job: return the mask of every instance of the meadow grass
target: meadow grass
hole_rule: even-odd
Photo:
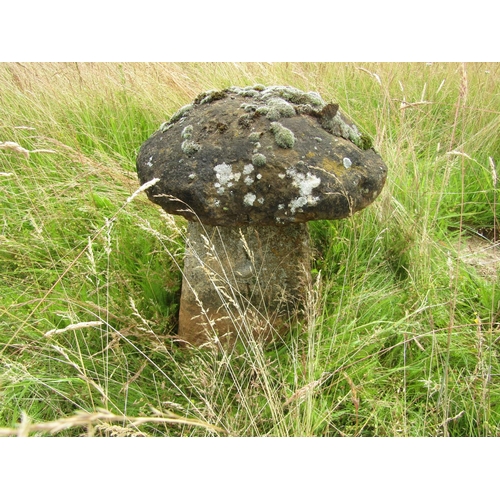
[[[491,253],[497,255],[497,167],[500,157],[500,70],[499,64],[307,63],[21,64],[0,64],[0,435],[203,436],[492,436],[500,435],[499,330],[500,293],[496,266],[487,272],[463,259],[461,249],[473,237],[491,242]],[[265,347],[251,342],[227,353],[206,349],[180,349],[175,342],[186,222],[160,212],[139,189],[134,160],[141,144],[172,114],[202,91],[257,83],[290,85],[319,92],[326,101],[336,102],[371,138],[390,169],[386,187],[373,205],[349,219],[309,224],[314,248],[313,275],[305,308],[306,318],[281,341]]]

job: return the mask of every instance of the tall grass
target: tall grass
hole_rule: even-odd
[[[500,157],[500,67],[496,64],[323,64],[311,63],[249,64],[0,64],[0,425],[2,434],[112,435],[349,436],[491,436],[500,434],[499,343],[498,319],[500,298],[496,268],[487,274],[462,259],[461,247],[472,237],[490,240],[492,255],[497,256],[497,167]],[[335,101],[370,137],[389,167],[388,183],[375,203],[351,219],[310,223],[315,255],[304,323],[293,328],[284,340],[265,347],[251,342],[230,352],[178,349],[175,339],[185,233],[184,221],[162,213],[137,191],[135,158],[141,143],[179,108],[204,90],[257,83],[284,84],[319,92],[326,100]]]

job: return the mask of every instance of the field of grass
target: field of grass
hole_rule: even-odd
[[[487,269],[462,251],[473,238],[488,243],[494,258],[499,224],[497,169],[500,159],[500,68],[499,64],[308,63],[24,64],[0,63],[0,435],[192,436],[500,436],[500,294],[495,258]],[[307,322],[293,329],[283,341],[264,347],[252,344],[225,353],[176,347],[175,339],[186,222],[162,213],[139,189],[134,163],[140,145],[172,114],[204,90],[256,84],[285,85],[319,92],[326,101],[335,102],[369,136],[390,170],[386,186],[374,204],[350,219],[309,224],[314,246],[314,280],[306,307]]]

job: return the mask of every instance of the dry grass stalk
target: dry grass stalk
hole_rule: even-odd
[[[359,418],[359,412],[360,400],[358,394],[356,385],[353,382],[346,372],[342,372],[344,377],[347,381],[351,391],[351,402],[353,403],[355,410],[356,428],[358,428]]]
[[[293,431],[296,434],[305,434],[304,428],[313,429],[312,434],[336,432],[338,435],[360,434],[364,428],[369,436],[371,432],[390,433],[391,418],[395,424],[403,419],[406,424],[421,428],[423,435],[436,432],[435,426],[451,425],[460,419],[453,432],[463,434],[469,429],[473,432],[472,424],[476,419],[476,413],[483,411],[485,418],[490,410],[494,417],[495,404],[498,404],[498,391],[494,383],[486,382],[489,375],[486,364],[489,348],[499,344],[500,338],[494,330],[497,317],[493,308],[497,301],[496,293],[491,293],[491,320],[487,318],[486,307],[478,317],[476,343],[473,328],[464,322],[470,321],[471,311],[466,309],[469,303],[476,308],[479,299],[474,295],[464,296],[456,285],[451,291],[446,287],[446,268],[442,266],[442,255],[447,256],[442,249],[434,253],[434,236],[441,234],[432,232],[440,218],[441,198],[449,196],[456,186],[451,183],[460,174],[458,167],[461,161],[465,172],[469,162],[479,164],[473,157],[487,160],[480,160],[489,171],[486,186],[497,188],[497,173],[493,157],[498,164],[490,128],[495,128],[496,121],[488,118],[494,114],[495,102],[482,100],[494,89],[487,86],[493,81],[492,76],[481,78],[476,88],[477,75],[473,65],[467,65],[468,81],[466,73],[461,73],[459,65],[448,66],[444,71],[436,67],[433,74],[430,73],[423,92],[421,85],[414,84],[416,79],[427,73],[418,71],[421,66],[411,66],[407,71],[404,66],[367,66],[372,71],[377,71],[381,78],[377,78],[374,73],[359,67],[357,72],[355,65],[342,65],[334,72],[330,65],[295,67],[299,71],[291,71],[301,77],[300,84],[304,89],[313,89],[318,86],[323,91],[328,89],[330,96],[346,95],[358,97],[358,87],[344,86],[341,81],[351,85],[349,77],[354,74],[364,88],[372,92],[374,100],[384,93],[387,101],[391,100],[392,106],[387,108],[387,113],[380,113],[378,108],[372,111],[375,118],[371,123],[367,115],[367,126],[373,125],[377,132],[375,144],[390,157],[393,165],[392,182],[383,198],[385,205],[379,204],[375,207],[378,227],[371,227],[371,216],[355,224],[356,235],[356,249],[348,238],[344,244],[342,239],[346,234],[340,229],[319,235],[323,238],[333,234],[339,238],[331,244],[325,238],[324,248],[319,249],[320,269],[325,268],[325,291],[321,293],[322,306],[316,314],[309,301],[304,306],[310,308],[310,316],[315,317],[311,327],[307,330],[311,339],[302,359],[298,356],[304,353],[293,346],[280,347],[288,354],[278,356],[271,368],[266,368],[266,361],[269,361],[269,353],[259,353],[257,358],[247,351],[239,358],[232,353],[221,360],[218,352],[211,359],[207,354],[199,357],[206,361],[207,367],[197,365],[188,375],[185,375],[193,359],[198,360],[198,353],[189,353],[189,359],[171,354],[166,348],[164,351],[173,373],[170,380],[165,374],[148,382],[147,388],[171,385],[176,391],[160,391],[163,398],[171,398],[186,404],[198,413],[192,416],[231,429],[236,435],[258,435],[269,428],[267,409],[259,402],[261,399],[274,407],[272,417],[278,431],[284,435]],[[25,95],[42,95],[43,90],[58,91],[64,99],[84,86],[97,96],[101,96],[98,86],[102,87],[102,94],[115,99],[116,82],[122,81],[118,78],[122,76],[130,92],[129,96],[141,95],[140,92],[144,88],[144,97],[140,103],[144,108],[165,109],[166,114],[178,107],[198,92],[212,86],[206,84],[214,82],[218,86],[221,80],[202,79],[203,74],[194,66],[154,65],[129,66],[125,63],[118,74],[118,68],[110,65],[96,67],[89,64],[39,67],[21,65],[15,68],[23,80],[24,87],[33,93]],[[38,377],[41,382],[47,381],[46,370],[50,365],[53,355],[44,356],[44,351],[48,347],[43,342],[32,342],[29,337],[32,326],[27,320],[32,317],[38,321],[34,324],[40,325],[47,315],[44,306],[47,305],[47,311],[51,312],[52,304],[56,304],[58,310],[71,308],[69,317],[75,317],[81,309],[74,310],[80,286],[76,281],[73,285],[71,273],[67,273],[66,268],[59,272],[69,279],[65,283],[66,297],[56,293],[51,297],[53,287],[45,294],[47,287],[33,288],[34,294],[18,293],[21,300],[6,309],[3,320],[7,321],[7,315],[14,319],[9,329],[17,333],[9,340],[6,348],[0,347],[0,351],[7,361],[17,368],[17,359],[22,354],[34,356],[20,369],[18,377],[11,367],[12,376],[19,380],[8,381],[7,389],[13,393],[5,391],[5,416],[9,417],[10,400],[16,404],[31,404],[27,394],[19,392],[29,385],[33,385],[32,393],[34,397],[45,397],[38,392],[34,377]],[[109,326],[109,320],[103,319],[103,326],[96,327],[114,339],[101,352],[109,351],[109,358],[103,357],[94,364],[94,358],[100,357],[100,352],[83,352],[84,357],[90,355],[88,358],[76,357],[78,353],[68,351],[71,360],[78,360],[73,365],[81,378],[88,381],[92,377],[106,389],[103,392],[108,399],[102,399],[109,408],[120,408],[125,398],[129,397],[127,391],[122,391],[123,397],[117,393],[125,384],[132,384],[141,372],[141,363],[133,364],[132,372],[126,365],[126,372],[121,380],[113,370],[121,362],[123,352],[118,350],[114,357],[114,347],[119,341],[132,345],[135,340],[126,339],[128,332],[147,331],[150,336],[146,345],[143,338],[136,348],[140,356],[145,355],[138,350],[143,347],[151,348],[151,331],[159,327],[153,322],[158,308],[145,311],[138,326],[133,315],[130,317],[130,309],[123,303],[129,298],[124,294],[114,293],[111,277],[105,276],[109,283],[110,297],[105,305],[98,293],[96,303],[85,304],[86,313],[91,306],[96,312],[96,317],[82,316],[89,319],[113,318],[113,323],[119,328],[118,332]],[[397,311],[398,307],[391,309],[392,302],[385,302],[383,294],[390,288],[383,285],[378,293],[384,307],[370,309],[371,275],[365,279],[365,262],[361,256],[367,244],[364,242],[382,227],[389,232],[387,245],[390,249],[393,237],[392,231],[414,222],[414,203],[418,201],[419,224],[423,225],[415,241],[415,251],[407,254],[411,256],[407,281],[396,281],[406,299],[401,298],[400,304],[411,311],[404,318],[398,313],[389,314],[387,320],[378,316],[386,311]],[[13,264],[24,264],[18,275],[21,277],[31,269],[38,269],[38,265],[54,261],[41,261],[39,252],[33,255],[23,255],[29,247],[23,247],[21,239],[15,248],[17,235],[21,234],[16,230],[21,227],[21,216],[26,214],[25,225],[29,237],[37,237],[36,223],[49,221],[52,204],[42,203],[37,208],[19,203],[16,209],[5,214],[4,235],[0,235],[0,247],[3,245],[1,269],[8,281],[18,278]],[[442,304],[450,295],[455,296],[462,306],[455,311],[450,311],[453,316],[450,318],[455,332],[461,332],[452,338],[450,362],[452,370],[456,352],[472,369],[477,365],[475,377],[469,384],[465,379],[454,385],[450,384],[450,401],[463,403],[463,406],[449,410],[449,414],[440,415],[437,402],[438,392],[447,391],[440,386],[443,363],[448,362],[442,352],[447,348],[441,342],[446,327],[434,326],[434,320],[447,317],[446,303]],[[123,200],[136,189],[137,183],[128,170],[124,172],[113,154],[113,157],[99,154],[87,155],[77,144],[72,148],[45,137],[46,147],[51,146],[64,156],[62,159],[69,165],[80,165],[86,177],[96,174],[107,186],[104,174],[113,174],[114,185],[126,188]],[[163,424],[152,424],[159,429],[142,426],[136,429],[130,424],[131,420],[121,414],[121,421],[102,420],[63,434],[94,433],[96,435],[158,435],[163,427],[163,433],[167,432]],[[408,384],[408,392],[386,390],[393,379],[392,364],[390,369],[377,363],[380,356],[382,360],[385,354],[397,351],[400,346],[411,345],[413,339],[418,349],[411,349],[412,360],[405,353],[404,363],[405,385]],[[181,245],[172,245],[175,250],[164,243],[184,234],[171,231],[176,222],[165,220],[169,231],[161,235],[144,222],[143,232],[147,230],[166,251],[179,252],[175,260],[180,261]],[[364,353],[365,346],[371,346],[371,342],[378,342],[397,329],[404,332],[416,332],[413,334],[405,333],[404,342],[391,343]],[[23,176],[30,173],[5,168],[5,173],[0,172],[0,180],[9,178],[2,186],[10,190],[12,181],[19,181],[19,186],[29,179]],[[42,134],[45,126],[55,116],[62,116],[60,111],[67,111],[54,105],[54,109],[43,110],[48,118],[37,121],[35,114],[22,116],[29,123],[40,124]],[[96,237],[102,238],[103,234],[110,235],[110,226],[104,226],[96,235],[91,234],[91,241],[86,242],[87,231],[76,234],[82,244],[72,250],[76,254],[88,243],[87,252],[92,253],[92,243]],[[441,127],[441,118],[448,120],[448,113],[455,114],[453,99],[463,115],[463,121],[455,121],[451,141],[449,127]],[[365,302],[357,303],[358,297],[349,287],[355,278],[361,280],[368,293]],[[11,421],[11,416],[3,422],[6,427],[14,427],[8,435],[30,434],[27,430],[34,422],[23,418],[24,429],[19,428],[19,424],[6,422]],[[406,187],[413,178],[406,169],[414,164],[421,181],[422,194]],[[422,163],[412,162],[407,152],[423,146],[420,137],[429,142],[428,152],[422,147]],[[319,375],[323,370],[333,370],[328,377],[340,375],[340,383],[333,383],[325,388],[326,383],[318,384]],[[349,428],[343,428],[338,422],[344,421],[344,412],[336,412],[340,401],[343,405],[350,401],[352,407],[349,413]],[[364,118],[365,111],[371,114],[371,108],[362,99],[352,101],[354,111]],[[24,160],[22,151],[0,150],[0,157],[30,163]],[[94,391],[87,390],[88,395],[77,395],[75,401],[81,408],[89,404],[89,398],[94,405]],[[57,407],[59,384],[49,387],[57,397],[47,399],[50,408],[55,408],[61,416],[63,408]],[[150,402],[158,404],[157,395],[150,396],[154,391],[144,390],[139,403],[141,406]],[[390,100],[391,97],[396,97],[391,89],[392,83],[397,82],[399,77],[408,89],[401,87],[400,99]],[[468,292],[468,273],[456,273],[450,268],[450,278],[463,280],[463,288]],[[255,78],[255,81],[275,79],[270,66],[263,69]],[[54,134],[73,145],[71,134],[63,135],[54,121],[54,130],[45,133]],[[52,172],[49,166],[41,166],[40,182],[48,182]],[[444,179],[441,179],[441,163],[434,165],[435,155],[430,153],[436,151],[439,162],[442,156],[446,167]],[[21,316],[25,303],[28,304],[28,300],[34,301],[35,309],[40,313],[35,316],[27,309]],[[183,407],[176,402],[168,403],[172,408],[167,408],[180,415],[185,415]],[[478,261],[477,248],[468,246],[464,260],[474,256]],[[104,360],[105,372],[86,372],[86,365],[90,370]],[[258,67],[241,66],[253,79]],[[368,335],[359,345],[357,332],[365,328]],[[349,250],[338,264],[333,259],[346,247]],[[415,120],[407,123],[398,116],[409,112]],[[15,191],[6,191],[9,203],[23,199],[24,197],[10,197]],[[353,430],[354,410],[357,404],[360,411],[356,422],[357,429]],[[298,421],[294,417],[314,416],[314,428],[309,420]],[[477,123],[488,123],[484,129],[468,124],[473,118]],[[37,249],[50,249],[47,242],[35,242]],[[428,377],[422,389],[411,381],[418,382],[422,376]],[[283,417],[283,401],[286,400],[289,406],[286,409],[291,417]],[[94,214],[94,207],[83,204],[88,212],[81,212],[86,217],[86,214]],[[431,108],[417,103],[426,100],[436,102]],[[80,87],[72,79],[77,69],[80,76]],[[108,377],[114,376],[116,384],[107,388]],[[346,355],[339,349],[339,354],[333,350],[338,346],[346,345]],[[124,266],[119,269],[120,275],[129,276],[129,271]],[[342,274],[336,275],[334,271],[346,269],[346,277],[342,282]],[[206,387],[199,380],[211,374]],[[481,256],[481,264],[475,266],[482,269],[488,267]],[[380,274],[385,277],[385,262],[380,266]],[[479,289],[484,281],[474,278],[474,282]],[[341,374],[347,368],[351,379],[346,379]],[[123,248],[131,235],[125,235],[123,242],[119,241]],[[73,331],[54,338],[73,337]],[[363,396],[368,403],[360,408],[360,398]],[[38,189],[38,185],[27,183],[27,189]],[[492,266],[491,279],[497,279],[496,270]],[[178,89],[180,96],[169,93],[172,88]],[[143,221],[131,208],[135,220],[141,222]],[[351,313],[356,318],[356,324],[349,323]],[[492,427],[486,433],[493,434],[499,430]],[[53,78],[57,69],[63,78]],[[495,217],[496,198],[493,199],[493,216]],[[47,368],[39,360],[47,357]],[[301,405],[300,412],[293,413],[294,407]],[[432,177],[425,173],[427,167],[432,171]],[[66,265],[69,254],[59,264]],[[68,361],[63,355],[58,356],[63,363]],[[12,269],[3,266],[4,262],[12,264]],[[40,296],[50,299],[37,303]],[[395,219],[395,224],[389,227],[387,222]],[[484,112],[478,107],[480,103],[484,108],[490,108]],[[279,67],[278,70],[286,75],[285,68]],[[459,375],[468,373],[461,367]],[[54,417],[44,417],[43,420],[57,418],[57,412]],[[290,377],[296,372],[297,376],[292,382]],[[13,232],[9,232],[12,216]],[[421,299],[423,306],[415,310]],[[324,430],[318,422],[326,422]],[[70,195],[78,196],[77,188]],[[372,407],[369,403],[372,398],[376,403]],[[36,407],[29,412],[32,415],[37,411]],[[153,413],[147,413],[153,417],[162,417]],[[368,73],[369,79],[364,78],[363,72]],[[224,81],[232,79],[224,74]],[[139,295],[131,295],[137,302]],[[254,371],[250,371],[250,365],[256,366]],[[340,78],[329,78],[340,73]],[[481,102],[476,94],[481,91]],[[85,257],[85,251],[76,258]],[[385,408],[391,408],[389,417]],[[239,329],[246,329],[246,326],[240,324]],[[400,102],[404,110],[399,113]],[[468,314],[464,320],[460,313]],[[20,221],[15,221],[16,211]],[[68,99],[67,108],[73,103]],[[63,215],[72,217],[69,211]],[[490,250],[496,250],[490,242]],[[376,423],[370,432],[370,424]],[[28,127],[13,127],[28,130]],[[76,260],[67,266],[70,269]],[[37,279],[32,283],[36,285],[40,280]],[[129,407],[128,413],[136,409]],[[288,363],[292,356],[297,358]],[[457,209],[457,216],[463,208]],[[412,409],[412,402],[418,403]],[[438,88],[433,93],[428,90]],[[91,102],[83,103],[91,107]],[[158,106],[158,101],[166,105]],[[450,266],[454,267],[450,256]],[[426,341],[420,344],[417,339]],[[383,101],[381,107],[388,105]],[[454,142],[455,132],[458,140]],[[484,377],[482,386],[480,376]],[[77,112],[86,111],[86,107]],[[464,129],[461,136],[458,131]],[[240,360],[244,356],[245,364]],[[367,378],[361,378],[366,372]],[[47,188],[47,193],[54,193]],[[80,276],[79,269],[75,276]],[[61,179],[68,184],[69,180]],[[407,140],[410,147],[405,146]],[[484,298],[484,306],[488,305]],[[404,132],[398,135],[400,129]],[[17,325],[22,324],[22,330]],[[360,311],[359,319],[356,315]],[[227,381],[230,377],[231,385]]]
[[[56,151],[47,149],[42,149],[28,150],[19,145],[18,143],[8,141],[0,143],[0,149],[4,149],[12,151],[23,155],[28,159],[31,153],[56,153]]]
[[[455,422],[461,418],[465,413],[465,410],[463,410],[453,417],[449,417],[443,422],[439,425],[439,427],[443,427],[448,424],[454,422]]]
[[[435,102],[422,100],[420,101],[410,103],[405,101],[401,101],[400,108],[400,110],[404,110],[405,109],[423,105],[430,104],[435,104],[433,103]]]
[[[46,332],[43,336],[48,337],[57,334],[63,333],[68,331],[72,331],[84,328],[95,327],[101,326],[104,323],[101,321],[93,321],[89,322],[82,322],[70,325],[64,328],[60,329],[54,329]]]
[[[131,196],[127,198],[126,203],[127,204],[128,204],[137,196],[144,191],[148,189],[161,180],[158,178],[154,178],[140,186]]]
[[[133,201],[133,199],[145,190],[157,183],[159,179],[155,178],[148,182],[147,182],[141,186],[131,195],[127,199],[112,217],[102,226],[98,229],[88,243],[78,254],[60,275],[56,281],[38,301],[38,302],[16,331],[13,338],[21,331],[24,326],[36,312],[41,305],[53,291],[56,287],[63,279],[81,257],[83,255],[88,251],[89,246],[103,231],[107,230],[125,208],[129,204]]]
[[[498,187],[497,186],[498,177],[497,174],[496,165],[492,157],[490,155],[489,160],[489,162],[491,170],[493,183],[494,188]]]
[[[8,142],[4,142],[0,143],[0,149],[3,149],[12,151],[23,155],[25,158],[29,158],[29,151],[26,149],[20,146],[18,143],[14,142],[6,141]]]
[[[461,63],[461,78],[459,94],[460,92],[460,98],[462,101],[462,105],[464,108],[467,100],[469,87],[468,86],[468,82],[467,73],[465,65],[465,63]]]
[[[285,401],[284,406],[288,406],[290,404],[295,401],[299,404],[305,400],[308,395],[312,393],[315,389],[323,383],[329,374],[324,374],[321,378],[313,381],[300,388]]]
[[[447,156],[462,156],[470,160],[472,160],[472,159],[467,153],[456,150],[454,150],[446,153]]]
[[[379,75],[368,70],[362,67],[357,67],[355,68],[366,73],[376,80],[379,85],[382,85],[382,83]]]
[[[11,436],[23,437],[35,433],[48,433],[54,435],[62,431],[78,427],[86,427],[90,436],[93,425],[101,425],[112,422],[124,422],[126,419],[129,427],[134,427],[148,423],[185,425],[202,427],[210,431],[218,433],[226,433],[223,429],[199,420],[180,417],[171,412],[160,414],[166,416],[146,417],[128,417],[120,415],[116,415],[106,410],[102,409],[94,413],[78,412],[73,416],[48,422],[34,423],[30,423],[25,413],[18,428],[0,428],[0,437]]]
[[[144,361],[137,371],[130,379],[126,381],[120,392],[123,392],[127,390],[131,384],[139,378],[142,372],[146,367],[148,363],[146,362],[148,361]]]

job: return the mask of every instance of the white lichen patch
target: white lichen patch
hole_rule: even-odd
[[[150,157],[147,163],[145,164],[149,167],[152,167],[153,165],[152,161],[153,157],[154,156],[150,156]]]
[[[246,206],[253,206],[254,203],[256,199],[256,195],[253,193],[248,193],[244,196],[243,201]]]
[[[225,163],[214,166],[215,173],[218,180],[221,186],[228,185],[226,184],[235,177],[232,170],[232,166]]]
[[[243,171],[243,175],[247,175],[251,174],[254,170],[254,166],[252,164],[248,164],[244,166]]]
[[[254,166],[252,164],[248,164],[243,167],[243,168],[244,182],[246,185],[250,185],[254,183],[254,177],[251,175],[254,170]]]
[[[294,187],[298,188],[299,192],[299,196],[291,200],[288,206],[293,214],[299,209],[305,206],[314,206],[319,202],[319,197],[312,195],[313,189],[319,186],[321,182],[321,179],[310,172],[307,172],[306,174],[298,172],[293,167],[287,169],[286,174],[288,177],[292,179],[292,183]]]
[[[343,159],[343,165],[346,169],[351,167],[352,166],[352,162],[349,158],[345,157]]]
[[[234,172],[231,165],[224,163],[217,165],[214,168],[218,182],[214,182],[214,186],[217,190],[217,193],[221,195],[225,192],[225,188],[229,188],[239,181],[242,175],[242,172]]]
[[[289,208],[291,209],[292,214],[293,214],[299,209],[308,204],[308,198],[304,196],[302,196],[292,200],[289,204]]]
[[[217,192],[217,194],[222,195],[224,193],[225,189],[226,188],[222,187],[220,183],[214,183],[214,187],[216,188]]]

